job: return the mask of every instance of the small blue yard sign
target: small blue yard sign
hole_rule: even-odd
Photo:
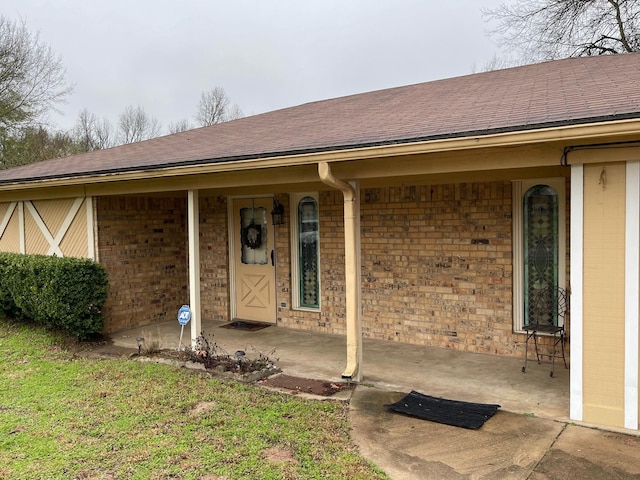
[[[189,322],[191,318],[191,311],[188,305],[184,305],[179,309],[178,316],[178,320],[179,324],[183,326],[189,323]]]

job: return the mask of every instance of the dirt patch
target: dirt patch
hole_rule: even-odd
[[[196,416],[201,414],[204,413],[209,410],[217,404],[217,402],[213,401],[209,402],[200,402],[189,412],[191,416]]]
[[[275,447],[275,446],[267,449],[264,453],[266,460],[273,462],[298,463],[294,456],[293,450],[289,448]]]
[[[265,379],[259,382],[262,385],[277,388],[282,388],[296,392],[312,394],[322,396],[331,396],[338,392],[354,388],[346,383],[336,383],[320,380],[295,377],[283,374]]]

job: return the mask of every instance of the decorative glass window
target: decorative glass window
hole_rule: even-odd
[[[523,211],[524,216],[523,220],[524,286],[524,325],[533,323],[531,319],[533,299],[539,298],[541,292],[558,287],[558,196],[556,191],[548,185],[535,185],[527,190],[524,194]],[[557,324],[557,315],[556,318],[541,319],[537,317],[536,321],[542,323]],[[550,307],[549,312],[554,312]]]
[[[530,323],[531,310],[534,300],[539,297],[539,292],[559,287],[566,288],[566,221],[565,178],[548,179],[514,181],[512,185],[513,196],[513,309],[514,331],[522,331],[523,326]],[[555,315],[551,314],[550,318],[536,320],[556,325],[560,319]]]
[[[269,253],[267,241],[268,237],[267,232],[267,210],[263,207],[241,208],[240,213],[241,224],[240,227],[241,249],[241,260],[243,264],[255,264],[266,265],[268,261],[268,253]]]
[[[292,230],[293,255],[292,262],[292,279],[294,308],[318,310],[320,306],[320,280],[319,257],[319,231],[318,202],[315,194],[297,194],[292,196],[292,218],[296,219],[296,228]]]

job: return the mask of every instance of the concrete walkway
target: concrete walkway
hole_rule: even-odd
[[[411,417],[390,413],[380,406],[399,400],[405,393],[358,386],[351,399],[351,417],[352,437],[365,457],[371,460],[395,480],[440,479],[444,480],[479,479],[585,480],[640,479],[640,438],[631,435],[588,428],[568,423],[513,413],[502,409],[478,430],[469,430],[416,419]]]
[[[550,365],[529,362],[527,373],[521,373],[522,359],[462,352],[365,339],[363,349],[363,380],[353,392],[350,402],[352,436],[364,455],[385,471],[393,480],[416,479],[640,479],[640,438],[632,431],[603,431],[573,424],[568,419],[569,393],[569,371],[557,363],[554,378],[549,377]],[[341,374],[346,362],[346,342],[343,336],[312,333],[276,327],[253,331],[220,328],[221,323],[203,322],[203,330],[220,348],[229,353],[243,349],[249,356],[261,353],[277,361],[277,365],[288,375],[342,382]],[[501,409],[479,430],[469,430],[421,420],[387,411],[382,405],[397,401],[410,390],[455,400],[501,404]],[[180,327],[176,321],[113,334],[113,347],[137,349],[136,337],[144,337],[147,345],[154,343],[163,348],[178,348]],[[190,333],[185,331],[185,343]]]

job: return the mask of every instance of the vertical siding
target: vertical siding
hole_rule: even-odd
[[[584,169],[584,264],[583,363],[584,421],[622,427],[624,420],[624,339],[625,317],[624,305],[625,237],[625,164],[608,164],[604,165],[586,165]]]
[[[42,220],[53,237],[55,237],[59,231],[68,213],[74,202],[73,198],[69,199],[35,201],[31,202],[39,214]]]
[[[19,216],[16,202],[0,203],[0,251],[4,252],[19,253],[20,251],[19,232]]]
[[[25,227],[24,225],[25,233],[25,240],[26,254],[47,255],[50,245],[49,241],[45,237],[30,212],[25,207]]]
[[[0,251],[7,252],[16,253],[20,253],[19,228],[19,222],[17,213],[14,213],[0,242]]]
[[[94,227],[87,224],[86,203],[86,199],[82,206],[76,215],[60,244],[63,254],[70,257],[89,257],[88,244],[88,230]]]
[[[87,199],[72,199],[47,200],[32,202],[25,202],[24,217],[25,253],[45,255],[51,253],[51,248],[57,237],[61,236],[59,246],[61,251],[52,253],[73,257],[89,257],[88,240],[88,230],[94,227],[87,222]],[[19,230],[14,230],[11,235],[19,235]],[[74,208],[74,204],[80,208],[76,212]],[[20,242],[18,237],[11,242]]]

